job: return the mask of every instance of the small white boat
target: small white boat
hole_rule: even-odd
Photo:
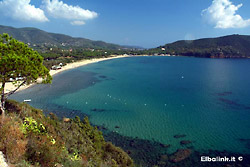
[[[24,102],[31,102],[31,99],[25,99]]]

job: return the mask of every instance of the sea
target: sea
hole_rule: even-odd
[[[154,146],[158,148],[162,146],[165,151],[156,155],[166,154],[170,155],[174,153],[179,149],[190,149],[204,154],[208,154],[212,152],[227,152],[229,156],[250,154],[250,59],[216,59],[185,57],[139,56],[107,60],[90,64],[70,70],[59,73],[53,77],[53,83],[45,85],[39,84],[18,92],[10,98],[22,102],[26,99],[31,99],[30,105],[43,110],[47,113],[51,112],[55,113],[60,117],[74,117],[78,114],[81,118],[88,116],[91,123],[101,129],[108,140],[112,141],[117,145],[125,149],[132,150],[133,145],[131,142],[139,141],[142,146],[138,145],[141,150],[146,149],[145,154],[155,151]],[[161,161],[161,158],[156,156],[157,160],[153,160],[152,164]],[[147,160],[137,160],[141,163],[148,163]],[[124,145],[126,139],[131,141]],[[136,153],[129,151],[134,157]],[[146,157],[150,159],[149,153]],[[143,142],[151,144],[145,145]]]

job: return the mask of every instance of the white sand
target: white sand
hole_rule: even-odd
[[[72,63],[70,63],[62,67],[62,69],[56,70],[50,70],[51,77],[52,76],[53,76],[63,71],[64,71],[75,68],[89,64],[98,62],[112,59],[119,58],[129,57],[129,55],[121,55],[117,56],[113,56],[106,58],[98,58],[86,60],[83,60]],[[6,93],[15,89],[16,87],[11,83],[7,83],[5,86],[5,91]],[[16,91],[19,91],[25,89],[31,86],[32,84],[30,85],[25,85],[21,87]]]

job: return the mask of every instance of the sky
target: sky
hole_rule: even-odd
[[[146,48],[152,48],[179,40],[190,40],[202,38],[213,37],[235,34],[250,35],[250,0],[0,0],[0,25],[12,26],[17,28],[22,27],[33,27],[41,29],[45,31],[64,34],[76,37],[81,37],[93,40],[101,40],[106,42],[124,45],[140,46]]]

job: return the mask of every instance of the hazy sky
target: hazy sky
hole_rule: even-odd
[[[239,34],[250,35],[250,0],[0,0],[0,24],[16,27],[35,27],[50,32],[61,33],[77,37],[82,37],[94,40],[100,40],[117,44],[142,46],[147,48],[154,47],[182,39],[194,39],[206,37],[213,37],[232,34]]]

